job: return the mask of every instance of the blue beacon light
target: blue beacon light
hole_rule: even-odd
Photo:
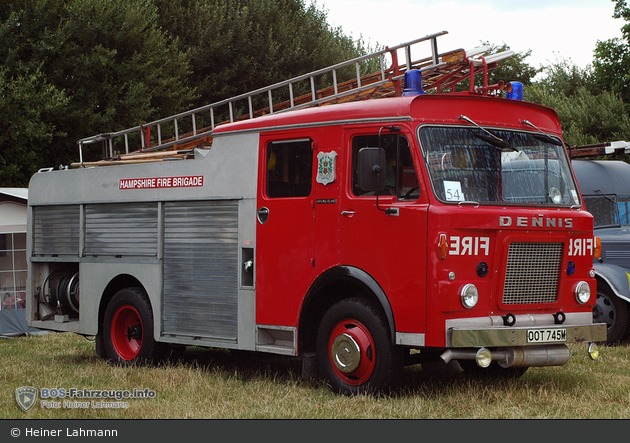
[[[422,73],[418,70],[407,70],[404,75],[405,87],[403,91],[402,96],[408,96],[419,95],[424,94],[422,79]]]

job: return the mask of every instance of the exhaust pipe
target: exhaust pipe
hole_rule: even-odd
[[[522,347],[500,348],[496,350],[490,351],[492,361],[496,361],[502,368],[517,367],[531,367],[554,366],[561,366],[567,363],[570,357],[570,352],[567,346],[563,344],[549,345]],[[490,364],[480,357],[487,356],[485,349],[467,348],[469,349],[448,349],[440,356],[445,363],[449,363],[452,360],[476,360],[479,366],[486,367]]]
[[[554,366],[561,366],[567,363],[570,357],[570,352],[567,346],[562,343],[557,345],[505,348],[497,351],[505,355],[505,359],[497,359],[499,365],[505,368],[512,367],[531,367]]]

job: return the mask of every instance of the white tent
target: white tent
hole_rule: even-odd
[[[25,289],[27,273],[26,238],[28,191],[26,188],[0,188],[0,303],[0,336],[18,335],[39,331],[26,325],[25,294]]]

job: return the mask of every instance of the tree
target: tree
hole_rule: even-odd
[[[367,50],[360,39],[357,43],[343,34],[341,28],[332,28],[326,21],[326,13],[312,4],[306,6],[303,0],[154,0],[160,11],[159,25],[178,39],[183,47],[187,48],[192,69],[190,80],[199,93],[196,105],[201,106],[257,89],[365,54]]]
[[[588,66],[583,69],[578,67],[570,61],[560,59],[544,68],[545,76],[527,88],[525,95],[528,101],[548,106],[556,110],[560,119],[563,129],[563,138],[569,146],[592,144],[617,140],[630,139],[630,118],[626,111],[626,106],[621,96],[614,92],[607,90],[602,90],[594,79],[595,75],[592,68]]]
[[[77,140],[100,133],[117,131],[246,92],[358,56],[367,52],[361,41],[354,41],[326,23],[326,13],[300,0],[63,0],[10,0],[0,3],[0,68],[8,81],[21,82],[37,74],[38,85],[46,85],[67,98],[62,111],[49,109],[41,113],[41,121],[52,136],[38,139],[48,147],[37,150],[35,156],[26,141],[15,152],[12,177],[21,177],[23,187],[30,175],[39,168],[71,162],[77,158]]]
[[[38,72],[24,76],[11,77],[6,70],[0,70],[0,187],[21,187],[28,183],[30,176],[40,167],[39,159],[52,151],[57,155],[59,151],[54,149],[53,141],[65,135],[56,131],[54,125],[49,122],[55,114],[64,112],[67,108],[68,98],[63,92],[46,82],[42,74]]]
[[[630,25],[628,22],[630,19],[630,9],[627,5],[626,0],[614,0],[615,6],[613,17],[624,19],[626,23],[621,27],[622,35],[622,39],[617,38],[599,42],[596,47],[593,64],[594,68],[594,78],[599,87],[603,90],[608,90],[619,95],[627,105],[627,108],[630,112],[630,67]]]
[[[630,119],[626,113],[624,103],[616,94],[606,91],[595,95],[584,86],[578,87],[572,95],[567,95],[555,91],[546,84],[534,84],[528,90],[528,101],[530,101],[548,106],[556,110],[562,124],[564,141],[570,146],[592,144],[617,140],[627,140],[630,136]]]
[[[86,136],[122,129],[156,118],[166,112],[171,113],[188,108],[194,97],[194,89],[188,86],[187,78],[189,74],[188,57],[178,48],[178,43],[156,25],[158,10],[150,0],[124,0],[113,2],[104,2],[100,0],[25,0],[0,7],[0,65],[9,78],[23,81],[38,73],[46,84],[65,94],[68,100],[64,112],[47,113],[45,124],[52,130],[66,135],[56,139],[55,149],[43,150],[33,159],[26,161],[18,156],[15,160],[23,169],[27,163],[33,166],[28,170],[21,170],[19,176],[26,176],[41,167],[67,163],[76,157],[76,141]],[[23,145],[17,154],[32,157],[31,146]]]

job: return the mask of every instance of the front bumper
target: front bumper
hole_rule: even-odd
[[[479,318],[450,320],[446,321],[446,344],[450,348],[493,347],[534,346],[558,344],[607,341],[607,326],[603,323],[592,324],[592,313],[578,313],[576,314],[566,314],[566,320],[561,324],[556,324],[553,315],[549,314],[516,316],[516,323],[512,326],[504,326],[502,318],[498,316]]]

